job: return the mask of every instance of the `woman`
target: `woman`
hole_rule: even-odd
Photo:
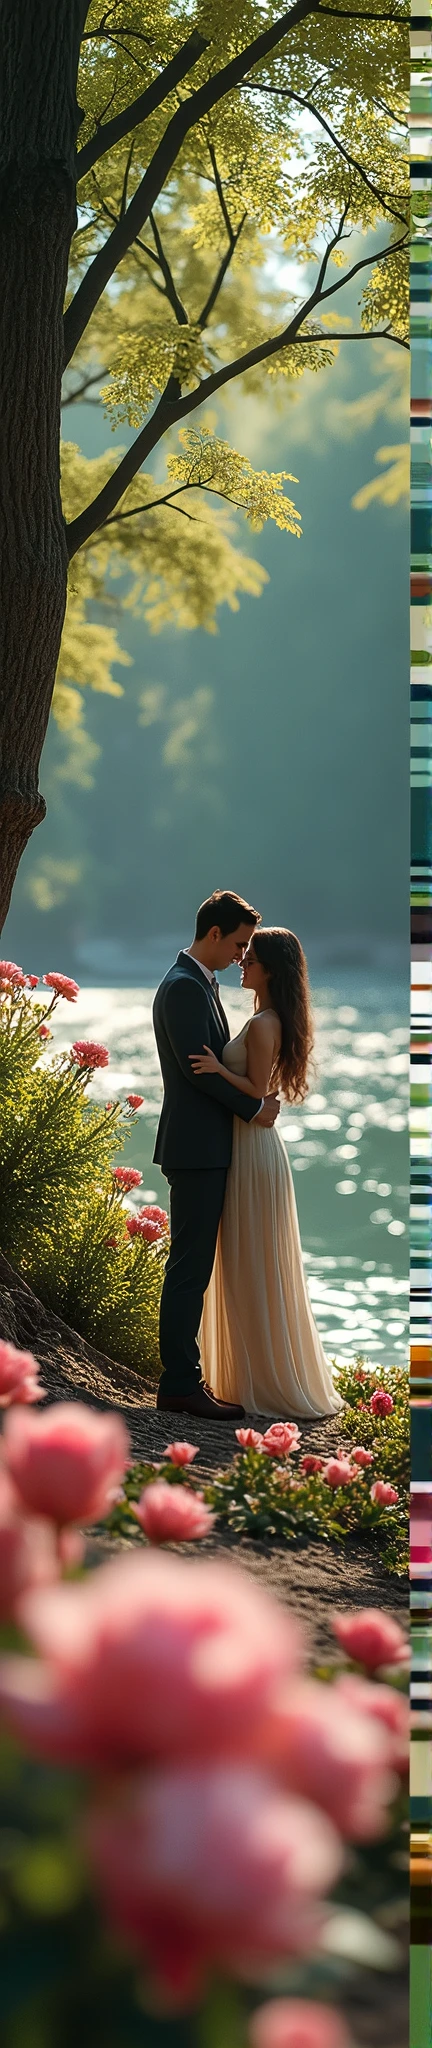
[[[247,1412],[268,1416],[322,1416],[336,1414],[343,1404],[335,1390],[311,1309],[304,1272],[293,1182],[287,1155],[276,1126],[268,1130],[235,1117],[232,1157],[212,1277],[205,1298],[200,1338],[204,1377],[218,1398],[242,1403]],[[222,1072],[236,1087],[258,1098],[278,1089],[289,1103],[302,1101],[307,1091],[307,1068],[314,1043],[306,960],[297,936],[281,928],[256,930],[246,950],[242,970],[242,986],[254,992],[254,1013],[236,1037],[226,1044],[221,1063],[209,1048],[190,1056],[195,1073]]]

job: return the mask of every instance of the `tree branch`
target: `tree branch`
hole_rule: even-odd
[[[69,394],[62,397],[62,410],[79,401],[92,386],[101,384],[103,378],[109,376],[109,365],[99,372],[93,373],[87,377],[72,391]]]
[[[357,173],[385,212],[389,213],[404,226],[406,225],[406,216],[399,212],[395,206],[385,199],[383,194],[368,176],[362,165],[348,152],[340,139],[334,132],[325,118],[318,110],[311,99],[302,97],[290,88],[269,86],[246,81],[241,89],[247,91],[258,91],[292,100],[304,110],[309,111],[325,131],[348,166]]]
[[[261,343],[201,381],[193,391],[176,398],[167,396],[169,385],[160,398],[151,419],[146,421],[131,448],[127,450],[118,467],[94,500],[66,529],[69,560],[116,508],[130,483],[167,430],[188,416],[228,383],[290,346],[312,346],[320,336],[300,334],[304,322],[317,307],[332,297],[365,268],[394,254],[398,248],[406,246],[406,238],[357,261],[345,275],[323,291],[322,284],[332,248],[338,238],[338,233],[327,246],[313,291],[282,332]],[[360,330],[359,334],[327,336],[321,338],[338,340],[382,338],[400,340],[385,329],[374,333]]]
[[[156,248],[158,261],[165,282],[166,294],[174,312],[179,325],[188,325],[188,314],[179,296],[169,262],[164,250],[159,230],[153,211],[149,215]]]
[[[105,288],[120,262],[143,227],[165,182],[189,131],[237,85],[242,81],[246,72],[260,62],[275,49],[290,31],[310,16],[319,13],[319,0],[294,0],[293,6],[232,59],[219,73],[212,74],[202,86],[183,100],[171,119],[126,213],[96,255],[65,314],[65,365],[69,362]],[[104,134],[109,136],[109,123]]]
[[[108,123],[99,122],[95,134],[79,151],[77,157],[77,177],[80,182],[99,158],[112,148],[160,106],[168,95],[188,74],[208,46],[208,41],[195,28],[187,41],[145,90],[132,102]]]

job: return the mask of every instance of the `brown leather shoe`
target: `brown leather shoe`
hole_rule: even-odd
[[[189,1414],[215,1421],[241,1422],[244,1418],[245,1412],[241,1405],[220,1402],[199,1382],[195,1393],[180,1395],[169,1395],[158,1389],[156,1405],[159,1411],[175,1414]]]

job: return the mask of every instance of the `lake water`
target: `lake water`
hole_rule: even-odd
[[[279,1128],[293,1171],[309,1290],[316,1320],[328,1354],[345,1363],[359,1351],[381,1366],[407,1358],[409,1281],[408,992],[393,976],[383,982],[347,972],[313,980],[313,994],[316,1029],[316,1072],[304,1106],[281,1110]],[[143,1094],[146,1101],[122,1160],[140,1168],[144,1182],[137,1199],[167,1201],[167,1184],[151,1160],[161,1097],[160,1071],[152,1029],[153,987],[83,987],[73,1011],[61,1003],[54,1024],[55,1049],[70,1044],[75,1036],[101,1039],[110,1049],[110,1067],[95,1074],[92,1097],[102,1102],[131,1091]],[[233,1036],[251,1010],[250,996],[224,982],[223,999]]]

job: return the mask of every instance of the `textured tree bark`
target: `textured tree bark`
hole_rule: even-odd
[[[37,776],[54,685],[66,601],[67,551],[60,497],[60,398],[63,363],[63,309],[70,242],[75,224],[75,144],[81,117],[75,94],[80,44],[89,0],[0,0],[0,413],[2,448],[0,495],[0,931],[4,922],[19,862],[32,831],[46,814]]]

